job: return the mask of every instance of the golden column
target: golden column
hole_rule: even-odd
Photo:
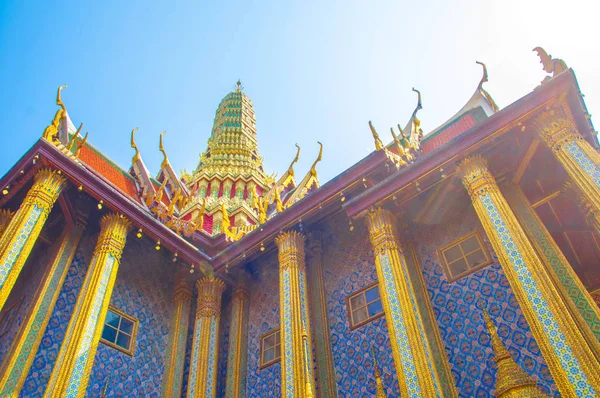
[[[8,224],[0,238],[0,311],[1,311],[41,231],[44,224],[61,192],[66,185],[66,179],[54,170],[45,168],[38,171],[35,175],[33,184],[22,203]]]
[[[103,328],[123,249],[125,245],[130,223],[124,216],[115,214],[107,214],[102,217],[100,224],[101,229],[93,255],[80,292],[54,367],[45,392],[44,397],[84,397],[86,389],[97,348]]]
[[[535,379],[527,375],[517,364],[498,336],[495,326],[488,313],[484,311],[485,322],[489,332],[494,353],[494,358],[497,365],[495,392],[497,398],[549,398],[546,394],[541,393],[537,388]]]
[[[498,258],[505,274],[544,357],[551,373],[563,397],[595,396],[600,393],[600,364],[556,288],[548,272],[499,189],[493,177],[487,168],[487,162],[480,156],[473,156],[462,161],[459,168],[463,183],[471,197],[474,207]]]
[[[336,385],[329,325],[327,309],[327,302],[324,283],[322,265],[323,254],[322,241],[322,235],[319,231],[314,231],[309,234],[307,260],[308,266],[307,266],[309,289],[314,317],[315,349],[317,360],[318,385],[321,398],[337,397],[337,387]]]
[[[193,340],[189,374],[187,398],[216,398],[216,385],[218,352],[219,328],[222,294],[226,286],[222,281],[214,277],[204,277],[196,282],[198,293],[196,315],[194,325]]]
[[[572,313],[579,312],[581,316],[573,316],[580,325],[580,329],[588,341],[594,339],[600,342],[600,309],[583,284],[545,226],[542,221],[521,190],[517,185],[508,183],[502,186],[502,190],[509,204],[530,240],[533,244],[546,267],[565,303]],[[600,358],[600,353],[596,351],[595,355]],[[568,195],[580,194],[568,192]],[[598,344],[590,346],[600,348]]]
[[[380,296],[383,306],[392,347],[392,351],[400,386],[401,397],[439,397],[444,396],[445,392],[441,390],[437,373],[434,367],[429,344],[425,336],[423,324],[416,302],[413,287],[408,276],[404,255],[398,243],[394,227],[395,221],[393,214],[386,210],[378,208],[367,215],[366,222],[374,251]]]
[[[275,240],[278,247],[278,253],[280,273],[280,329],[282,345],[282,395],[287,398],[315,396],[312,354],[312,342],[310,321],[308,311],[308,301],[306,291],[306,274],[304,244],[305,236],[297,231],[289,231],[279,235]],[[304,343],[303,334],[306,338]]]
[[[225,396],[228,398],[241,398],[246,396],[246,390],[245,388],[246,382],[248,327],[248,290],[243,280],[241,280],[232,295],[231,322],[229,334],[229,342],[226,377],[226,392]]]
[[[561,163],[573,182],[579,189],[585,198],[591,205],[595,211],[600,211],[600,155],[577,131],[576,127],[571,121],[564,118],[559,118],[552,121],[552,114],[545,113],[536,120],[536,124],[540,127],[540,135],[545,144],[551,151],[557,160]]]
[[[188,273],[180,270],[176,274],[175,287],[171,311],[168,348],[167,349],[167,357],[165,365],[165,374],[163,377],[163,387],[162,396],[166,398],[169,397],[180,397],[182,388],[186,343],[186,339],[188,331],[192,292],[190,285],[186,278]]]
[[[11,397],[19,395],[39,347],[68,271],[86,226],[87,214],[77,211],[75,224],[67,226],[55,246],[56,253],[52,262],[47,268],[41,282],[30,304],[26,315],[22,322],[18,332],[13,340],[0,370],[0,397]]]

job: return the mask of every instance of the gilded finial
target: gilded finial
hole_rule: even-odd
[[[297,152],[295,157],[291,163],[288,169],[288,175],[289,173],[292,177],[294,174],[293,166],[297,161],[298,163],[300,152],[300,147],[296,142],[295,146],[297,147]]]
[[[553,76],[546,76],[546,78],[540,83],[543,84],[559,74],[567,70],[568,68],[565,62],[561,59],[554,58],[546,52],[542,47],[536,47],[532,50],[540,57],[540,62],[543,66],[543,70]]]
[[[57,93],[56,104],[59,105],[66,113],[66,109],[63,102],[62,103],[61,94],[62,89],[67,88],[67,85],[63,85],[58,87]]]
[[[422,101],[421,92],[413,87],[412,90],[412,91],[417,93],[418,97],[418,102],[417,107],[414,113],[415,115],[418,110],[422,109]]]
[[[131,132],[131,147],[135,150],[135,154],[132,159],[132,163],[134,163],[140,160],[140,153],[138,148],[135,142],[134,137],[135,133],[138,129],[136,126]]]
[[[317,141],[320,146],[319,154],[317,158],[313,164],[310,170],[310,173],[314,176],[316,176],[317,175],[316,168],[317,163],[321,161],[322,159],[323,148],[323,144],[321,142]]]
[[[375,129],[371,121],[369,121],[369,126],[373,136],[375,142],[376,150],[380,150],[383,149],[384,146]]]
[[[166,132],[167,131],[163,131],[162,133],[161,131],[159,142],[159,149],[162,153],[164,158],[161,164],[161,168],[166,167],[166,166],[168,163],[168,158],[165,150],[163,144],[163,136]]]
[[[77,138],[78,137],[83,126],[83,123],[81,123],[79,127],[76,131],[71,137],[68,142],[67,147],[69,149],[70,149]]]
[[[236,91],[240,92],[243,88],[242,84],[240,79],[239,78],[236,84],[237,88],[236,86]]]
[[[475,62],[483,67],[483,75],[478,85],[478,90],[481,90],[483,85],[483,83],[488,82],[488,74],[486,65],[482,62],[478,61]]]
[[[201,231],[203,228],[204,220],[204,216],[206,208],[206,198],[203,198],[203,203],[201,208],[194,221],[196,231]]]

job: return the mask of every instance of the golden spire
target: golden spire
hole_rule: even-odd
[[[131,147],[135,150],[135,154],[132,159],[132,163],[135,163],[141,159],[140,153],[138,148],[134,140],[134,134],[138,129],[136,126],[131,132]]]
[[[516,363],[498,336],[495,326],[487,311],[483,309],[486,326],[489,332],[497,366],[496,381],[496,397],[501,398],[543,398],[548,396],[539,391],[536,386],[536,381],[525,373]]]
[[[168,164],[168,159],[165,149],[164,151],[163,140],[163,136],[166,132],[167,131],[163,131],[162,133],[161,131],[159,142],[159,149],[162,153],[164,158],[161,164],[161,168],[163,168],[167,166]]]
[[[373,136],[375,142],[376,150],[380,150],[383,149],[384,146],[382,142],[371,121],[369,121],[369,126]]]
[[[371,355],[373,359],[374,363],[374,373],[376,384],[376,398],[387,398],[386,395],[384,387],[381,379],[381,375],[376,355],[375,347],[371,347]]]

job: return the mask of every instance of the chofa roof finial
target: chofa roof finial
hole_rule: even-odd
[[[167,131],[163,131],[162,133],[161,131],[159,142],[159,149],[162,153],[164,158],[163,157],[163,162],[161,163],[161,167],[165,167],[168,163],[168,158],[165,150],[163,144],[163,136],[166,132]]]
[[[565,62],[561,59],[554,58],[546,52],[542,47],[536,47],[532,50],[537,53],[540,58],[540,62],[543,66],[543,70],[548,73],[552,73],[552,76],[548,76],[540,83],[543,84],[559,74],[567,70],[568,68]]]

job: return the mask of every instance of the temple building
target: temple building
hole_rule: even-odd
[[[168,158],[168,135],[157,135],[163,159],[159,170],[148,170],[131,131],[132,164],[123,168],[111,161],[73,123],[58,89],[56,114],[41,137],[0,180],[0,397],[459,397],[600,397],[600,146],[572,68],[536,48],[548,76],[528,94],[500,110],[483,86],[488,78],[486,69],[470,100],[453,116],[432,131],[423,131],[418,114],[423,105],[418,90],[413,115],[383,135],[383,127],[365,120],[364,133],[373,137],[374,151],[322,186],[317,171],[324,149],[319,142],[309,149],[317,155],[309,170],[295,171],[301,149],[279,177],[264,169],[254,108],[240,83],[219,103],[207,144],[194,171],[177,173]],[[337,157],[334,147],[324,150]]]

